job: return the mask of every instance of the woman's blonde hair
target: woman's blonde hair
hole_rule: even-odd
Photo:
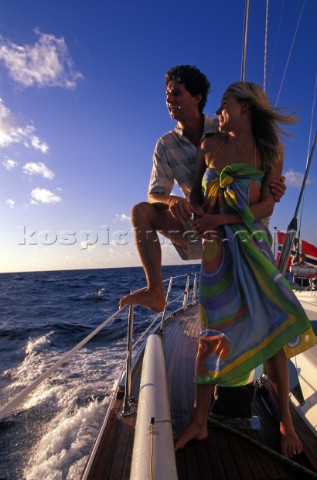
[[[260,150],[262,159],[262,169],[265,171],[272,169],[275,163],[283,156],[284,148],[280,139],[281,134],[288,135],[280,126],[281,123],[288,125],[293,124],[297,122],[297,118],[289,113],[283,115],[280,110],[271,106],[265,94],[259,85],[251,82],[233,82],[227,89],[235,98],[239,102],[246,102],[251,107],[251,117],[253,133],[257,147]]]

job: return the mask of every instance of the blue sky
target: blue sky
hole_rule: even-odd
[[[211,90],[205,112],[213,115],[227,84],[240,79],[244,12],[244,0],[153,1],[55,0],[1,0],[0,35],[0,234],[1,257],[0,272],[84,268],[102,268],[140,265],[129,220],[130,209],[133,204],[146,199],[153,150],[158,137],[175,126],[165,106],[164,73],[172,66],[179,64],[193,64],[198,66],[210,80]],[[296,111],[302,121],[291,129],[292,136],[286,140],[285,173],[288,187],[284,200],[276,207],[270,225],[285,230],[293,215],[309,149],[309,134],[314,137],[317,123],[313,109],[317,67],[316,0],[270,0],[267,45],[266,91],[271,103]],[[250,0],[246,71],[245,79],[264,84],[265,0]],[[316,202],[316,162],[314,158],[305,199],[305,208],[302,220],[302,237],[317,245]],[[163,245],[163,263],[168,264],[182,263],[166,240]]]

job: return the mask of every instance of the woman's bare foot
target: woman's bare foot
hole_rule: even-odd
[[[281,451],[282,455],[287,456],[285,457],[291,458],[296,455],[301,453],[303,449],[302,443],[297,435],[292,423],[292,421],[290,421],[283,423],[281,420],[280,424],[281,444]]]
[[[183,448],[189,441],[194,440],[205,440],[208,436],[207,422],[202,424],[198,423],[193,420],[180,435],[175,438],[174,443],[174,447],[175,451]]]
[[[136,304],[144,306],[155,312],[160,312],[164,310],[165,306],[165,298],[163,289],[145,289],[137,291],[121,298],[119,302],[120,309],[128,305]]]

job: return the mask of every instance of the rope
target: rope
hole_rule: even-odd
[[[153,480],[153,470],[154,450],[154,438],[155,428],[155,424],[160,423],[170,423],[171,425],[171,420],[167,419],[163,420],[157,420],[156,421],[154,417],[152,417],[149,426],[149,433],[151,436],[150,455],[150,480]]]
[[[275,451],[263,444],[257,441],[237,430],[214,419],[215,418],[208,417],[208,423],[212,426],[223,429],[255,446],[269,454],[276,459],[295,470],[312,478],[317,478],[317,473],[316,473],[284,456]]]
[[[296,28],[293,38],[288,57],[284,71],[280,87],[277,97],[275,105],[275,107],[277,106],[284,81],[286,74],[291,55],[295,41],[300,22],[303,12],[306,1],[307,0],[304,0],[303,3],[301,11]]]
[[[153,480],[153,466],[154,448],[154,423],[155,419],[151,419],[150,428],[151,441],[150,452],[150,479]]]
[[[13,411],[37,386],[45,380],[58,368],[69,359],[83,346],[111,321],[122,309],[120,309],[107,319],[98,327],[71,350],[55,363],[45,372],[41,375],[32,383],[24,389],[19,394],[0,410],[0,420]]]

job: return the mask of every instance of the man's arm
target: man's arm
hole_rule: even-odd
[[[159,139],[156,145],[153,155],[153,160],[151,175],[149,184],[148,189],[148,203],[164,203],[168,205],[169,200],[174,184],[174,176],[171,168],[169,163],[168,156],[166,149],[161,139]]]
[[[153,157],[153,164],[148,192],[148,202],[155,205],[155,207],[162,210],[168,208],[173,216],[179,220],[186,221],[191,217],[191,211],[189,203],[185,198],[171,194],[174,184],[174,176],[168,161],[168,156],[165,148],[161,141],[159,140],[156,146]]]
[[[157,194],[148,194],[148,199],[149,203],[154,204],[156,208],[161,209],[159,210],[169,209],[172,215],[177,219],[181,221],[188,221],[191,217],[192,209],[191,211],[190,205],[187,199],[175,195],[171,195]]]

